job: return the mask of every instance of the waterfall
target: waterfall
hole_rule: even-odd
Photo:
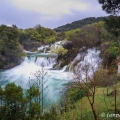
[[[11,69],[2,71],[0,75],[1,79],[0,80],[0,85],[5,86],[6,83],[15,82],[15,84],[22,86],[23,89],[27,89],[29,86],[29,77],[31,77],[31,73],[34,73],[39,70],[44,66],[44,70],[49,74],[46,76],[50,76],[46,84],[47,84],[48,88],[45,92],[48,93],[45,99],[49,104],[54,102],[58,101],[62,93],[60,91],[64,89],[66,83],[70,82],[71,80],[70,76],[69,78],[70,71],[66,72],[66,66],[61,70],[56,70],[52,69],[54,64],[56,63],[56,57],[58,57],[54,54],[44,53],[37,54],[39,53],[29,53],[28,57],[25,57],[23,62],[19,65]],[[100,51],[95,52],[97,51],[94,49],[88,49],[86,54],[85,55],[83,60],[83,58],[81,59],[82,54],[78,54],[76,58],[75,58],[71,64],[71,69],[72,67],[72,65],[75,64],[76,61],[79,61],[78,64],[77,62],[78,66],[80,64],[84,65],[86,62],[84,61],[86,61],[92,64],[97,68],[98,64],[98,61],[102,59],[99,58],[99,55]],[[79,60],[82,60],[80,61]]]
[[[59,100],[61,95],[60,91],[59,90],[64,88],[65,86],[63,85],[69,81],[66,80],[69,80],[67,76],[68,73],[60,70],[54,70],[52,69],[54,64],[56,63],[56,55],[55,57],[51,55],[53,57],[49,57],[50,56],[49,53],[47,57],[47,55],[48,54],[44,53],[45,57],[43,57],[43,54],[42,54],[38,56],[37,55],[37,60],[36,57],[32,54],[27,57],[25,57],[23,62],[19,65],[11,69],[7,70],[5,70],[2,72],[1,73],[0,85],[5,86],[5,84],[12,82],[15,82],[15,84],[20,85],[23,89],[27,89],[29,86],[29,77],[32,77],[31,73],[33,73],[33,74],[37,71],[42,69],[43,65],[44,67],[44,71],[48,73],[47,76],[50,76],[47,82],[45,83],[48,87],[45,92],[45,94],[48,93],[45,99],[45,101],[49,104],[50,104]],[[35,53],[34,53],[35,55],[37,54]]]
[[[81,53],[79,53],[76,57],[71,63],[69,66],[69,71],[72,71],[73,67],[75,69],[80,69],[78,70],[82,73],[81,74],[82,79],[85,79],[85,75],[84,70],[87,68],[84,68],[88,66],[91,67],[88,71],[88,75],[91,76],[92,76],[93,72],[91,69],[93,69],[95,71],[100,67],[102,60],[99,56],[100,52],[100,50],[95,51],[97,50],[94,48],[91,49],[88,49],[87,52]]]
[[[56,58],[52,58],[48,57],[49,58],[43,57],[38,57],[36,61],[36,63],[38,66],[45,67],[51,66],[52,67],[56,62]]]

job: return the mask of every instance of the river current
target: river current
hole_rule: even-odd
[[[66,66],[61,70],[55,70],[54,71],[53,66],[56,62],[56,56],[54,57],[47,57],[43,56],[44,52],[42,55],[42,56],[37,57],[37,59],[33,56],[25,57],[23,62],[19,65],[11,69],[2,71],[0,73],[0,84],[3,88],[4,87],[6,83],[15,82],[15,84],[20,85],[24,90],[28,88],[29,86],[29,77],[33,76],[31,74],[35,73],[37,71],[42,69],[42,67],[43,67],[49,77],[49,78],[45,84],[48,86],[46,90],[45,89],[45,93],[47,93],[46,98],[45,96],[45,101],[50,104],[58,101],[60,98],[63,92],[64,92],[65,84],[70,82],[72,81],[70,77],[69,77],[71,73],[70,72],[70,71],[65,72]],[[95,49],[89,49],[85,55],[84,59],[79,63],[84,64],[86,60],[87,61],[96,66],[98,62],[98,60],[102,60],[99,57],[99,55],[100,51],[96,51]],[[81,54],[77,54],[79,55],[74,59],[73,63],[76,59],[80,59]]]

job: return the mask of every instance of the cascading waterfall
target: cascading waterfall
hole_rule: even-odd
[[[90,68],[91,66],[91,69],[89,69],[88,74],[90,76],[92,76],[93,72],[94,71],[91,71],[92,68],[95,72],[101,65],[102,60],[99,56],[100,52],[100,50],[96,50],[96,48],[91,48],[93,49],[88,49],[87,52],[82,53],[77,55],[76,57],[70,65],[69,64],[70,68],[69,66],[69,71],[72,71],[73,67],[76,67],[73,69],[75,69],[79,66],[80,67],[79,70],[80,70],[82,79],[86,78],[85,77],[85,75],[83,74],[85,74],[83,70],[84,69],[88,69],[84,67],[86,66],[87,68],[87,64]]]
[[[36,63],[38,66],[45,67],[50,67],[48,66],[52,67],[56,62],[56,58],[44,57],[38,57],[36,61]]]
[[[35,55],[32,54],[25,58],[23,62],[19,65],[9,70],[5,70],[0,73],[0,85],[4,86],[7,83],[14,82],[18,85],[22,86],[23,89],[27,89],[29,86],[29,77],[31,77],[31,73],[35,73],[36,71],[41,70],[42,67],[44,67],[44,69],[48,74],[50,77],[47,82],[46,84],[48,87],[45,92],[47,93],[48,91],[47,97],[46,95],[45,101],[49,104],[58,101],[61,95],[61,92],[64,88],[66,83],[70,82],[71,78],[69,78],[70,71],[66,72],[65,70],[67,66],[66,66],[61,70],[55,70],[54,71],[53,66],[56,62],[56,56],[49,57],[49,54],[45,53],[39,55],[35,53],[34,53]],[[85,55],[84,59],[83,59],[78,63],[81,64],[85,64],[85,62],[89,62],[95,65],[96,67],[98,64],[98,60],[102,60],[99,57],[99,55],[100,51],[95,52],[97,51],[94,49],[88,49],[86,54]],[[73,60],[72,64],[75,63],[76,60],[80,60],[82,55],[81,54],[77,54],[79,55]],[[96,54],[97,56],[94,55]],[[37,59],[36,57],[37,55]]]
[[[69,82],[67,81],[69,80],[67,75],[68,73],[61,70],[55,70],[54,71],[53,66],[56,62],[56,56],[55,58],[47,57],[37,57],[36,63],[35,61],[35,57],[33,56],[28,56],[30,57],[26,57],[23,62],[19,65],[9,70],[4,70],[6,71],[1,72],[0,81],[0,85],[4,86],[7,83],[14,82],[18,85],[22,86],[23,89],[27,89],[29,86],[29,77],[32,77],[31,73],[35,73],[37,71],[42,69],[42,66],[47,73],[48,73],[47,76],[50,76],[45,86],[49,86],[48,87],[45,91],[45,94],[48,93],[46,97],[45,96],[45,101],[49,104],[58,101],[61,95],[61,91],[63,88],[65,83]]]

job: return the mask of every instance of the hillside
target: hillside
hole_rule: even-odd
[[[96,22],[103,21],[104,18],[107,18],[105,17],[96,17],[98,18],[94,17],[88,17],[90,18],[86,18],[81,20],[75,21],[71,23],[65,24],[67,25],[60,26],[56,28],[53,29],[57,32],[62,32],[75,29],[77,28],[81,28],[81,27],[86,25],[89,24]]]

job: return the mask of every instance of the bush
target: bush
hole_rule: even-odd
[[[69,51],[61,46],[57,48],[56,49],[53,45],[50,49],[51,52],[54,53],[55,53],[61,56],[65,55],[65,54]]]
[[[53,43],[57,40],[56,39],[55,37],[51,37],[46,39],[45,38],[45,43],[50,44],[48,43]]]
[[[69,95],[69,99],[71,102],[75,102],[79,100],[83,97],[84,97],[86,93],[84,92],[88,92],[88,89],[86,88],[84,88],[84,90],[79,88],[77,89],[75,89],[71,91],[70,89],[70,91],[68,97]]]
[[[120,51],[119,47],[117,42],[113,42],[108,48],[106,51],[111,58],[115,58],[118,54]]]

